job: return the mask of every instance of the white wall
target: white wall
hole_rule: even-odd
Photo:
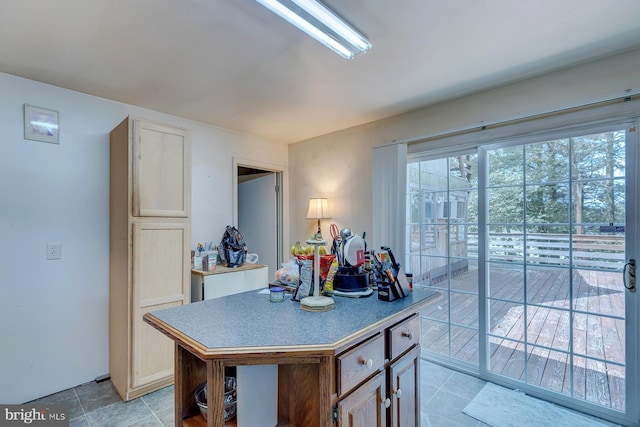
[[[369,236],[372,229],[372,192],[380,191],[372,187],[372,148],[392,141],[406,140],[520,118],[640,93],[640,49],[622,54],[489,90],[400,115],[294,144],[289,146],[289,160],[290,182],[295,183],[290,190],[290,245],[313,232],[313,223],[305,219],[309,197],[327,196],[333,218],[323,222],[323,230],[327,235],[329,223],[334,222],[339,228],[349,227],[359,234],[365,229]],[[366,238],[370,243],[374,236]]]
[[[192,132],[193,177],[192,218],[192,247],[198,241],[219,240],[226,225],[232,222],[232,156],[286,165],[287,146],[90,96],[0,73],[0,403],[21,403],[89,381],[108,372],[109,217],[109,131],[129,114],[190,128]],[[56,110],[60,113],[60,145],[23,140],[23,107],[25,103]],[[62,260],[45,261],[45,245],[49,242],[62,244]]]

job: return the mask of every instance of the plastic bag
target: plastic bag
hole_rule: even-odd
[[[336,258],[334,254],[329,254],[325,255],[320,255],[320,270],[319,274],[321,283],[321,286],[327,278],[328,273],[332,263],[335,258]],[[312,269],[313,267],[314,255],[298,255],[295,257],[301,260],[310,260],[312,264]],[[322,285],[321,288],[322,291]]]
[[[298,286],[300,278],[300,266],[296,259],[292,259],[285,263],[281,264],[282,268],[278,269],[275,273],[275,279],[285,285]]]
[[[300,282],[294,293],[292,300],[296,301],[300,301],[301,299],[314,294],[313,285],[313,260],[306,259],[302,260],[298,259],[297,261],[300,265]]]
[[[293,300],[298,301],[304,297],[314,295],[316,286],[314,272],[314,256],[297,256],[298,262],[302,263],[300,273],[300,283],[294,294]],[[322,294],[325,290],[326,281],[330,270],[331,265],[335,259],[335,255],[323,255],[320,257],[319,286],[320,294]],[[333,291],[332,287],[326,291]]]
[[[328,292],[333,292],[333,283],[334,277],[337,271],[338,271],[339,265],[338,261],[335,258],[332,260],[331,265],[327,274],[326,280],[323,289],[323,291]]]

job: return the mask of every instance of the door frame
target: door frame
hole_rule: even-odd
[[[234,224],[238,224],[238,167],[245,167],[273,172],[276,174],[276,183],[280,186],[276,206],[277,229],[276,234],[278,240],[276,244],[277,250],[276,262],[279,266],[284,260],[285,253],[284,249],[285,247],[284,242],[289,242],[289,229],[283,226],[289,223],[289,198],[288,171],[286,165],[266,162],[251,159],[236,157],[232,157],[233,164],[232,183],[232,215]],[[270,272],[272,275],[276,272]]]
[[[626,261],[633,257],[637,261],[640,256],[640,206],[638,202],[640,187],[639,183],[640,177],[640,147],[639,149],[640,139],[638,129],[640,125],[640,119],[628,125],[626,133],[626,159],[633,159],[633,161],[626,165],[626,176],[631,178],[626,180],[626,202],[628,211],[626,217],[626,244],[625,251]],[[634,339],[627,339],[625,349],[627,357],[626,370],[625,374],[627,379],[631,378],[634,383],[626,382],[626,401],[635,403],[627,408],[627,416],[632,419],[635,425],[640,425],[640,409],[637,404],[640,393],[640,360],[638,356],[640,340],[640,310],[638,298],[638,284],[636,278],[636,287],[632,294],[635,304],[626,304],[626,311],[625,315],[626,321],[625,330],[634,330]],[[630,355],[634,355],[636,363],[628,363],[631,359]],[[625,291],[627,295],[631,291]],[[633,212],[633,216],[629,211]]]

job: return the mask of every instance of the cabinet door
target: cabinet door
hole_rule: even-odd
[[[389,395],[391,400],[391,426],[396,427],[417,427],[420,416],[420,406],[418,386],[419,386],[419,357],[420,347],[416,346],[408,353],[391,365],[389,369],[390,383],[391,390]]]
[[[188,223],[134,223],[133,227],[132,292],[133,296],[132,319],[132,369],[131,384],[132,388],[139,387],[162,378],[173,375],[173,342],[151,326],[143,322],[142,316],[147,312],[189,303],[189,284],[188,280],[190,271],[188,261],[189,240]]]
[[[133,216],[168,217],[188,217],[190,209],[190,171],[191,159],[189,134],[186,129],[177,128],[135,120],[133,132]]]
[[[339,427],[382,427],[386,426],[386,412],[384,392],[385,386],[385,382],[384,371],[380,373],[359,387],[352,393],[338,403]]]

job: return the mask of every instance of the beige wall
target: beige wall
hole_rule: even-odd
[[[322,196],[328,198],[333,218],[322,222],[325,238],[329,238],[329,226],[333,221],[339,228],[349,227],[359,234],[366,230],[369,236],[372,229],[372,147],[398,140],[411,140],[415,138],[505,121],[640,93],[640,50],[635,50],[479,93],[382,120],[289,145],[290,195],[290,243],[307,238],[314,230],[314,222],[305,219],[308,197]]]

